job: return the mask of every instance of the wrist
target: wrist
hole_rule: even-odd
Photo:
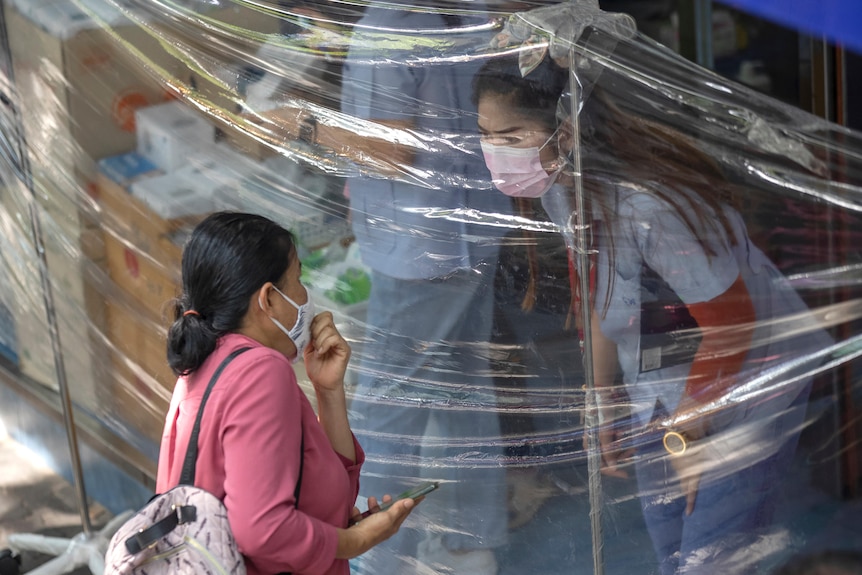
[[[340,380],[338,384],[322,386],[314,383],[315,394],[319,404],[342,404],[346,402],[346,395],[343,380]]]
[[[344,529],[338,529],[338,541],[336,553],[336,558],[341,559],[351,559],[356,557],[364,552],[362,531],[354,527]]]
[[[703,428],[702,424],[681,425],[673,425],[664,427],[663,444],[664,448],[670,455],[675,456],[681,455],[692,448],[695,443],[703,438],[707,435]]]

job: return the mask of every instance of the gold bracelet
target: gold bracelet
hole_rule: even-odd
[[[665,432],[663,439],[663,445],[667,452],[672,456],[679,456],[685,453],[689,444],[689,440],[687,436],[680,432],[669,430]]]

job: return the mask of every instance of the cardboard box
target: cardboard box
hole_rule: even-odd
[[[100,174],[97,179],[99,201],[104,211],[105,221],[103,232],[107,267],[111,280],[120,288],[146,309],[161,313],[169,302],[179,294],[181,284],[180,273],[182,248],[171,240],[174,233],[193,224],[187,219],[166,220],[160,217],[121,186]]]
[[[110,237],[114,237],[147,252],[153,249],[154,240],[172,231],[171,225],[157,217],[141,202],[132,196],[129,189],[136,181],[164,174],[149,161],[135,152],[106,158],[99,161],[99,174],[93,179],[92,194],[100,209],[101,226],[106,242],[104,249],[108,250],[107,241]]]
[[[104,326],[104,305],[98,276],[104,264],[104,252],[99,235],[93,229],[71,230],[44,203],[39,210],[42,243],[44,248],[66,373],[74,403],[88,407],[95,405],[98,394],[98,377],[94,357],[98,357],[98,335]],[[9,217],[7,223],[15,226],[3,246],[4,259],[10,263],[3,279],[3,302],[9,310],[14,327],[19,367],[23,374],[46,387],[57,389],[57,382],[54,355],[45,306],[40,259],[33,243],[29,209],[31,200],[30,193],[20,181],[14,179],[0,196],[2,207]]]
[[[167,332],[172,322],[171,318],[159,316],[127,300],[116,300],[107,303],[108,333],[117,350],[124,357],[138,365],[150,376],[159,383],[161,388],[171,389],[176,379],[167,362],[166,353]],[[146,399],[154,399],[165,395],[151,390],[145,393]]]
[[[107,264],[111,280],[121,289],[132,296],[138,304],[158,314],[166,313],[172,300],[181,293],[180,269],[181,261],[181,248],[166,239],[156,242],[156,248],[149,252],[144,252],[111,237],[106,237]]]
[[[137,153],[131,152],[107,157],[103,158],[98,161],[98,171],[123,188],[127,188],[140,179],[150,177],[156,174],[162,173],[155,164],[143,156]]]
[[[32,3],[35,7],[26,17],[13,7],[6,7],[7,28],[15,80],[24,104],[23,118],[34,163],[48,161],[58,169],[57,163],[63,161],[64,172],[71,173],[68,168],[111,155],[132,150],[135,145],[135,109],[163,102],[172,97],[158,79],[151,76],[131,52],[112,36],[113,32],[155,64],[172,74],[183,75],[184,65],[167,53],[158,41],[136,24],[126,19],[120,11],[113,9],[109,14],[104,2],[90,4],[103,6],[100,15],[111,26],[110,30],[102,28],[73,2]]]
[[[168,321],[162,321],[127,301],[112,301],[107,304],[108,327],[107,334],[110,341],[110,362],[113,373],[110,397],[111,411],[148,439],[158,444],[164,423],[176,377],[167,365],[166,352],[166,332]]]
[[[175,378],[166,362],[166,331],[170,324],[169,301],[179,293],[181,248],[171,241],[171,235],[192,223],[186,219],[169,220],[161,218],[128,190],[133,184],[164,176],[153,164],[138,154],[130,153],[101,160],[94,190],[102,215],[106,265],[113,289],[106,303],[106,335],[111,376],[109,385],[110,393],[104,398],[103,407],[120,421],[156,443],[159,439]]]
[[[130,190],[132,195],[163,219],[174,219],[194,216],[216,211],[216,203],[212,188],[206,185],[206,181],[194,178],[199,172],[195,169],[176,171],[175,172],[139,181],[132,184]]]

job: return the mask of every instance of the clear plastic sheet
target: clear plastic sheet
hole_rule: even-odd
[[[5,0],[11,66],[4,79],[0,205],[0,346],[27,385],[57,386],[28,208],[38,204],[68,381],[75,406],[153,461],[174,379],[164,359],[169,302],[177,294],[182,239],[205,213],[227,208],[265,214],[296,232],[306,281],[319,307],[332,310],[354,349],[348,384],[351,424],[367,453],[360,495],[395,494],[425,479],[441,481],[394,538],[353,562],[354,573],[572,573],[672,573],[681,556],[685,572],[765,572],[797,553],[828,546],[859,547],[862,531],[849,520],[858,512],[862,257],[862,137],[701,69],[636,32],[631,18],[601,11],[595,2],[281,2],[269,0]],[[522,176],[511,153],[490,174],[482,144],[541,149],[548,170],[556,178],[541,198],[512,198],[498,191]],[[531,81],[553,96],[542,104],[509,99],[509,82]],[[698,497],[683,533],[678,477],[699,479]],[[673,458],[661,444],[667,430],[681,432],[689,452]],[[614,469],[603,469],[611,452],[625,455]],[[480,69],[493,85],[479,90]]]

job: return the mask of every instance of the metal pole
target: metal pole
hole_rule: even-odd
[[[32,187],[32,177],[27,185],[31,193],[29,208],[33,239],[39,258],[39,265],[44,304],[46,312],[58,384],[60,391],[64,424],[68,442],[73,478],[84,534],[89,537],[93,530],[90,519],[74,421],[72,404],[67,382],[54,301],[48,271],[46,254],[42,237],[41,226],[36,197]],[[27,175],[31,175],[28,168]]]
[[[26,138],[24,133],[23,122],[14,97],[4,94],[3,103],[10,107],[13,113],[15,134],[18,150],[19,174],[29,193],[28,204],[33,241],[38,257],[41,284],[58,385],[60,392],[63,417],[69,449],[73,479],[84,534],[89,538],[93,531],[89,512],[70,395],[66,375],[56,313],[41,225],[38,202],[27,152]],[[2,38],[4,54],[9,55],[8,38],[6,32],[5,17],[1,23],[3,30]],[[8,88],[14,86],[14,75],[10,61],[8,67]]]
[[[679,28],[679,52],[685,58],[709,69],[713,68],[712,35],[712,0],[691,0],[687,2],[678,2]]]
[[[570,51],[570,65],[571,119],[573,131],[572,159],[574,171],[575,217],[575,229],[579,274],[579,286],[582,304],[580,310],[584,336],[583,347],[583,360],[586,387],[585,400],[585,429],[588,444],[587,453],[590,512],[594,575],[604,575],[603,547],[602,518],[603,495],[601,477],[601,456],[598,438],[597,409],[593,364],[593,351],[590,333],[591,319],[589,267],[590,263],[587,238],[587,227],[592,219],[587,217],[582,178],[579,120],[580,85],[577,78],[575,49],[573,45]]]
[[[694,0],[694,11],[696,46],[696,63],[708,69],[712,69],[714,65],[714,61],[712,47],[713,34],[712,33],[712,0]]]

